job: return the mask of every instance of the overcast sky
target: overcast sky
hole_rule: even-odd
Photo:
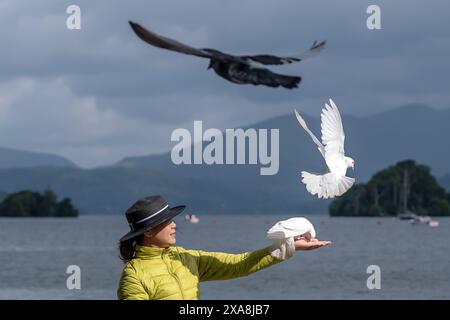
[[[270,117],[291,112],[295,108],[317,117],[325,101],[332,97],[343,113],[364,116],[411,103],[424,103],[435,108],[449,108],[450,2],[442,0],[425,1],[407,0],[388,1],[252,0],[228,1],[223,0],[81,1],[40,0],[34,1],[0,0],[0,146],[35,151],[51,152],[67,157],[82,167],[89,167],[112,164],[127,156],[157,153],[171,150],[170,133],[177,128],[192,128],[193,120],[204,120],[204,128],[229,128],[251,124]],[[303,76],[299,89],[291,90],[231,84],[206,68],[208,60],[155,48],[138,39],[128,25],[128,20],[133,20],[156,32],[196,47],[209,47],[236,54],[252,54],[269,53],[284,55],[304,51],[315,40],[327,39],[327,47],[320,55],[296,64],[271,68],[282,73]],[[66,7],[75,3],[81,7],[81,30],[68,30],[66,26]],[[369,30],[366,26],[368,4],[378,4],[381,8],[381,30]]]

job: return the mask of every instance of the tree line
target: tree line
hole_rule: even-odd
[[[7,217],[75,217],[79,215],[79,211],[72,203],[71,199],[66,197],[59,202],[55,193],[50,190],[46,190],[41,193],[28,190],[23,190],[21,191],[5,195],[3,199],[0,203],[0,216]]]
[[[414,213],[419,215],[440,216],[450,216],[450,193],[447,193],[445,188],[439,185],[436,179],[431,173],[430,168],[424,165],[417,164],[412,160],[405,160],[378,172],[366,183],[357,184],[341,197],[333,201],[328,209],[331,216],[396,216],[403,213]]]

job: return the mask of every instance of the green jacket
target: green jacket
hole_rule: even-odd
[[[189,300],[200,299],[199,281],[222,280],[245,276],[282,261],[270,256],[268,248],[240,254],[231,254],[216,252],[208,252],[196,250],[187,250],[181,247],[171,247],[162,249],[140,246],[136,246],[136,257],[125,265],[119,284],[117,292],[119,299],[146,300],[172,299],[179,300],[187,299]]]

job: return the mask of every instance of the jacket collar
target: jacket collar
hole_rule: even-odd
[[[159,248],[144,246],[136,245],[135,250],[135,257],[138,258],[142,259],[146,259],[154,257],[158,257],[162,255],[163,253],[167,253],[173,249],[171,247],[165,248]]]

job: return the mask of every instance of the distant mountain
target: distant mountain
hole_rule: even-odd
[[[41,189],[50,188],[61,196],[69,196],[83,214],[121,214],[136,198],[151,194],[163,194],[171,204],[186,204],[190,213],[282,213],[289,214],[326,213],[330,201],[320,200],[307,193],[299,177],[300,170],[323,172],[325,167],[317,148],[297,122],[293,113],[267,120],[248,127],[255,128],[280,128],[280,167],[277,175],[263,177],[259,173],[260,165],[175,165],[171,162],[170,153],[140,157],[129,157],[112,166],[87,170],[72,168],[33,168],[0,170],[0,190],[15,191],[25,188]],[[385,113],[363,118],[343,115],[344,126],[346,133],[346,153],[356,160],[355,173],[348,172],[360,182],[367,181],[373,173],[404,159],[413,159],[418,163],[430,166],[434,175],[439,177],[450,171],[450,149],[442,145],[450,139],[448,125],[450,121],[450,110],[435,110],[423,105],[408,105]],[[313,118],[304,116],[310,127],[319,137],[319,117]]]
[[[8,148],[4,148],[0,147],[0,169],[10,168],[27,167],[46,166],[69,167],[77,167],[74,163],[67,159],[60,156],[51,154],[18,150]]]
[[[346,135],[345,152],[356,160],[355,175],[357,179],[367,180],[375,172],[402,159],[413,159],[420,163],[428,164],[435,175],[440,176],[450,171],[450,165],[448,161],[450,154],[450,149],[443,145],[443,141],[447,141],[450,136],[449,126],[450,120],[450,109],[442,110],[437,110],[421,104],[409,104],[390,111],[364,118],[343,115],[344,128]],[[280,128],[280,173],[288,173],[301,170],[323,170],[321,157],[313,142],[298,124],[293,114],[290,114],[269,119],[247,127],[256,128]],[[166,154],[125,158],[116,165],[133,167],[176,168],[170,161],[170,153]],[[320,118],[304,117],[311,130],[320,138]],[[196,175],[204,171],[203,167],[191,166],[190,171]],[[214,165],[214,171],[219,167]]]

